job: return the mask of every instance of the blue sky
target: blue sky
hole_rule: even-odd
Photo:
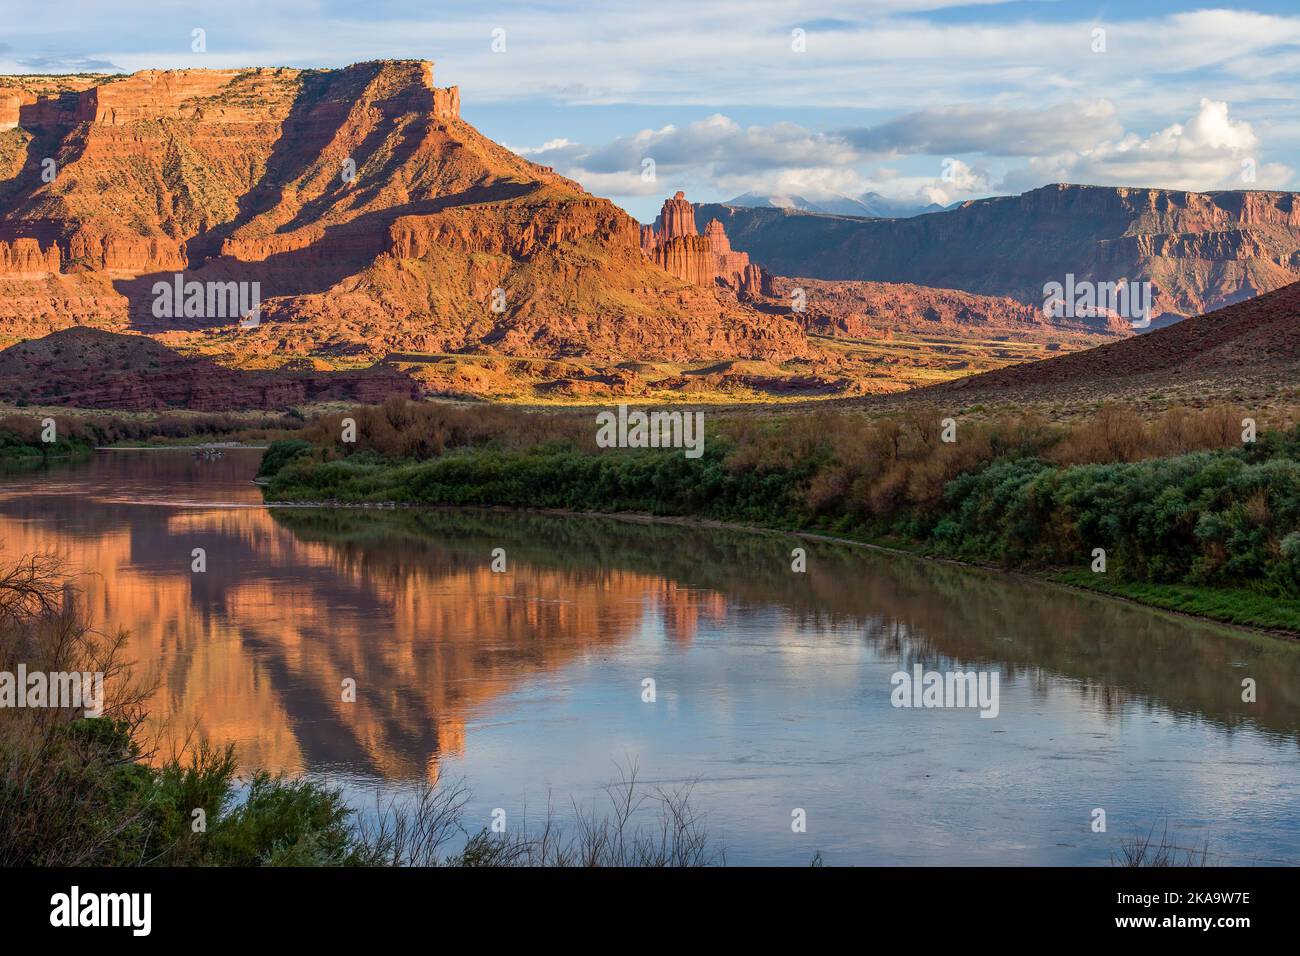
[[[1232,6],[1175,2],[1010,2],[739,0],[578,3],[402,2],[395,0],[225,0],[219,3],[125,0],[65,0],[44,5],[6,3],[0,11],[0,73],[264,65],[327,67],[384,56],[434,59],[437,83],[461,85],[463,116],[490,136],[575,178],[648,221],[664,197],[681,188],[696,201],[723,200],[747,190],[814,197],[872,191],[897,199],[941,202],[1026,189],[1056,181],[1195,189],[1296,188],[1300,159],[1300,4],[1265,0]],[[194,29],[204,30],[206,51],[191,51]]]

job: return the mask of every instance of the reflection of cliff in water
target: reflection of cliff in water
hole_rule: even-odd
[[[529,676],[563,666],[583,654],[624,641],[646,619],[646,596],[661,593],[661,579],[615,568],[599,575],[579,575],[512,560],[509,575],[491,573],[486,554],[422,548],[398,575],[373,559],[384,547],[362,549],[300,539],[259,508],[177,508],[149,502],[155,459],[162,467],[158,492],[168,491],[165,455],[136,456],[147,481],[124,492],[105,480],[104,497],[66,494],[56,486],[28,494],[0,495],[0,538],[6,556],[35,552],[60,553],[76,572],[84,608],[98,626],[131,630],[129,651],[139,678],[158,687],[152,709],[170,737],[195,731],[216,741],[237,741],[243,766],[292,771],[337,765],[402,779],[436,772],[436,757],[463,747],[466,714],[526,684]],[[183,495],[194,500],[216,500],[210,489],[190,486]],[[195,547],[206,552],[206,572],[190,571]],[[343,702],[342,680],[356,680],[356,702]]]
[[[665,617],[678,616],[677,637],[688,640],[701,614],[745,614],[747,608],[776,604],[801,625],[854,624],[876,650],[906,667],[916,662],[998,667],[1005,679],[1028,680],[1045,694],[1050,674],[1078,680],[1078,693],[1116,717],[1151,704],[1232,727],[1245,720],[1280,735],[1300,733],[1300,644],[1271,637],[1253,635],[1019,577],[775,535],[592,518],[574,518],[502,512],[401,511],[391,512],[285,510],[273,514],[305,540],[330,541],[355,558],[402,575],[410,562],[454,548],[484,561],[493,547],[504,547],[514,562],[546,566],[581,577],[620,568],[654,579]],[[797,545],[808,550],[808,570],[803,575],[790,571],[790,550]],[[1241,681],[1248,676],[1257,682],[1257,702],[1243,703]]]
[[[265,509],[250,482],[258,453],[233,452],[218,461],[198,462],[185,452],[98,454],[89,462],[0,483],[0,545],[5,555],[57,552],[81,571],[82,604],[100,628],[129,628],[139,676],[160,686],[152,708],[173,730],[238,743],[243,766],[292,771],[334,767],[403,779],[436,773],[439,758],[465,746],[466,726],[541,676],[615,652],[642,633],[666,636],[669,649],[739,632],[752,621],[766,628],[776,616],[815,639],[823,628],[852,629],[887,660],[989,665],[1047,694],[1047,675],[1063,675],[1112,716],[1136,713],[1149,702],[1230,727],[1248,719],[1277,734],[1294,736],[1300,723],[1300,646],[1256,638],[1025,580],[775,535],[587,518],[491,512]],[[796,546],[808,548],[808,573],[792,573],[789,552]],[[1258,680],[1258,704],[1240,703],[1240,680]],[[508,573],[490,571],[492,548],[506,549]],[[195,547],[206,551],[206,573],[190,572]],[[357,680],[357,702],[342,701],[343,679]]]

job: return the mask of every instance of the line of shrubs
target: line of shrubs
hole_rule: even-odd
[[[894,536],[921,543],[933,553],[1015,567],[1088,566],[1094,547],[1107,550],[1108,573],[1122,580],[1248,588],[1276,595],[1295,595],[1300,584],[1300,430],[1294,426],[1261,432],[1253,442],[1243,442],[1243,409],[1175,410],[1150,423],[1122,409],[1111,407],[1076,425],[1051,425],[1034,415],[957,424],[956,442],[942,442],[939,413],[929,409],[878,421],[834,410],[781,418],[743,416],[725,420],[712,429],[703,457],[691,461],[673,450],[594,450],[583,441],[562,438],[572,419],[550,429],[531,425],[532,444],[520,439],[524,427],[516,422],[501,442],[487,429],[466,433],[420,455],[384,455],[360,420],[355,443],[343,443],[329,424],[317,428],[311,441],[272,445],[263,462],[267,500],[393,501],[434,505],[557,508],[585,511],[641,511],[873,537]],[[400,437],[400,430],[382,409],[369,411]]]
[[[134,416],[88,414],[72,415],[37,413],[15,413],[0,417],[0,459],[29,459],[74,457],[88,454],[94,447],[123,442],[165,443],[190,439],[236,441],[264,441],[278,439],[302,429],[305,420],[301,414],[293,411],[281,414],[253,413],[162,414],[155,416]],[[46,417],[54,419],[55,442],[43,441]]]

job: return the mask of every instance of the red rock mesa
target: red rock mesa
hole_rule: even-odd
[[[0,76],[0,346],[78,325],[116,332],[132,331],[230,356],[232,360],[331,355],[379,359],[392,352],[438,353],[472,351],[532,357],[592,357],[604,360],[786,359],[808,353],[807,338],[798,325],[756,310],[735,293],[762,280],[743,259],[695,230],[693,206],[679,196],[667,223],[680,247],[664,250],[670,273],[645,256],[639,224],[613,203],[491,141],[460,117],[460,90],[434,86],[433,63],[406,60],[367,62],[329,71],[280,68],[152,70],[129,75]],[[158,316],[155,286],[173,283],[177,274],[200,283],[258,282],[262,298],[261,325],[242,331],[227,316]]]

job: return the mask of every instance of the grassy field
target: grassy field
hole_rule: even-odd
[[[889,391],[920,387],[1021,363],[1039,360],[1099,343],[1067,340],[1017,341],[989,338],[896,335],[892,337],[871,339],[811,337],[819,345],[842,357],[856,369],[855,377],[867,383],[890,385]]]

